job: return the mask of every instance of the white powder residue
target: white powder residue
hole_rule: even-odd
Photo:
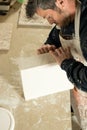
[[[0,76],[0,105],[5,105],[16,108],[18,105],[22,103],[22,102],[19,96],[13,88],[14,87],[10,85],[4,78]]]

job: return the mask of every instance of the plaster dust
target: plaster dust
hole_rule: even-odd
[[[14,91],[13,86],[11,86],[1,75],[0,77],[0,105],[10,106],[8,107],[12,108],[10,107],[15,108],[21,103],[21,97]]]
[[[12,33],[12,23],[0,23],[0,50],[9,50],[10,48],[11,41]]]
[[[14,130],[60,130],[71,130],[71,122],[70,103],[70,95],[69,91],[64,91],[66,92],[51,95],[39,98],[35,100],[31,100],[26,102],[24,99],[21,81],[20,73],[18,63],[18,58],[22,58],[21,57],[25,58],[34,55],[36,55],[36,52],[37,48],[41,46],[44,42],[45,41],[50,30],[50,28],[31,28],[27,27],[27,28],[21,26],[20,28],[17,24],[19,12],[21,7],[20,3],[15,3],[15,4],[10,10],[6,16],[0,16],[0,23],[4,22],[7,23],[13,23],[13,27],[10,50],[6,51],[0,51],[0,106],[6,107],[7,108],[13,113],[15,121],[15,128]]]

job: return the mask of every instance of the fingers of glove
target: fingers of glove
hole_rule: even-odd
[[[65,50],[61,47],[55,50],[59,56],[60,56],[60,55],[65,53]]]
[[[49,51],[52,50],[54,51],[56,48],[54,45],[47,45],[47,47]]]
[[[41,54],[49,52],[48,47],[47,47],[43,45],[41,48],[37,49],[38,54]]]
[[[45,52],[47,51],[42,48],[41,48],[37,50],[37,53],[40,54],[47,53]]]
[[[56,51],[50,50],[49,53],[56,59],[58,57],[58,53]]]
[[[55,50],[56,47],[53,45],[52,45],[46,44],[48,45],[44,45],[36,51],[38,52],[36,53],[40,54],[47,53],[51,50]]]

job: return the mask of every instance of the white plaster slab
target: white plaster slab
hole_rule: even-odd
[[[25,99],[26,100],[32,99],[43,96],[59,92],[71,89],[73,88],[73,84],[69,81],[66,75],[66,72],[61,69],[59,65],[56,64],[58,63],[47,63],[46,65],[46,61],[45,59],[49,58],[48,53],[46,56],[46,54],[42,56],[41,57],[44,57],[45,62],[44,66],[43,63],[42,58],[41,60],[40,55],[38,56],[36,56],[32,58],[30,58],[30,61],[34,60],[34,62],[32,62],[30,63],[29,61],[29,66],[33,66],[26,69],[22,69],[21,71],[21,75],[23,88]],[[33,63],[35,64],[35,60],[36,62],[36,66],[33,65]],[[42,65],[41,66],[41,61],[42,61]],[[38,64],[37,62],[38,60]],[[30,65],[31,63],[32,65]],[[48,60],[49,62],[49,59]]]
[[[12,29],[13,25],[10,23],[0,23],[0,50],[9,50],[10,46],[12,33]]]

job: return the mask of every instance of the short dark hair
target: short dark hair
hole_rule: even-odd
[[[55,2],[57,0],[28,0],[27,4],[26,5],[26,15],[27,17],[31,17],[36,13],[36,9],[39,8],[41,8],[45,10],[48,9],[54,9],[56,7]]]

